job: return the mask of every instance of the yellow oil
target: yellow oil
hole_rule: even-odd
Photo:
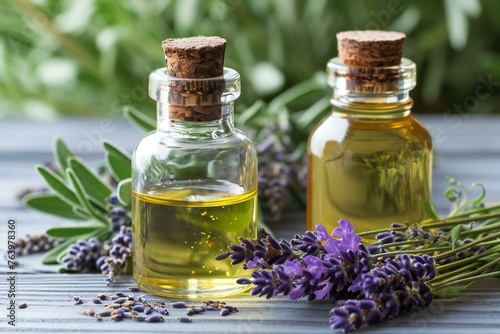
[[[170,297],[194,298],[227,296],[244,290],[248,287],[235,284],[236,278],[249,276],[249,272],[244,270],[239,266],[232,266],[229,260],[218,261],[214,259],[216,255],[228,251],[227,246],[238,242],[238,237],[255,238],[257,234],[257,189],[245,193],[236,185],[222,183],[214,186],[192,186],[184,188],[157,188],[147,194],[133,192],[133,244],[134,278],[140,288],[155,294]]]
[[[417,223],[426,216],[422,205],[431,201],[431,176],[432,155],[431,138],[423,126],[410,115],[394,120],[367,120],[363,121],[332,114],[316,127],[309,139],[308,163],[310,176],[308,183],[307,206],[307,229],[314,229],[315,224],[324,224],[330,233],[337,225],[338,219],[349,219],[355,227],[356,232],[387,228],[394,222],[407,223]]]

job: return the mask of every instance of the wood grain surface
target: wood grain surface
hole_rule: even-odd
[[[124,292],[135,283],[130,276],[120,276],[112,287],[107,287],[101,274],[54,274],[56,267],[40,265],[40,255],[21,257],[16,277],[16,302],[27,302],[28,308],[17,310],[16,327],[8,326],[6,305],[8,288],[6,262],[2,256],[0,266],[0,332],[95,333],[135,333],[139,332],[166,333],[331,333],[328,323],[328,312],[334,305],[329,301],[289,301],[286,297],[269,300],[243,295],[223,300],[238,307],[240,312],[223,317],[216,312],[192,316],[193,323],[181,323],[176,320],[184,311],[173,308],[163,323],[141,323],[127,319],[120,322],[103,321],[78,313],[83,309],[99,309],[99,305],[92,305],[90,298],[98,293]],[[6,228],[8,219],[13,218],[17,223],[17,236],[21,237],[28,233],[40,233],[50,226],[68,224],[66,220],[27,210],[15,196],[24,188],[37,188],[43,183],[35,172],[34,164],[52,161],[52,145],[55,135],[60,136],[86,161],[95,167],[103,160],[103,151],[99,141],[106,138],[131,152],[135,144],[144,133],[120,118],[112,119],[66,119],[54,121],[0,119],[0,251],[3,255],[6,248]],[[435,151],[433,178],[433,193],[435,202],[443,214],[449,209],[442,194],[447,186],[445,175],[451,175],[469,187],[475,181],[483,182],[487,190],[486,202],[500,202],[500,116],[439,116],[418,117],[433,135]],[[459,296],[436,300],[427,308],[417,310],[372,328],[366,328],[361,332],[378,333],[500,333],[500,287],[498,278],[474,283]],[[272,226],[278,237],[289,238],[305,229],[304,213],[293,206],[285,214],[281,222]],[[71,298],[79,294],[86,302],[82,305],[74,305]]]

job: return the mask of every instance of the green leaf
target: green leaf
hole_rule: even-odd
[[[74,213],[80,216],[86,220],[87,220],[91,218],[87,212],[80,206],[74,206],[73,209]]]
[[[61,253],[65,252],[68,247],[76,241],[79,238],[75,236],[68,239],[63,242],[46,253],[42,260],[43,265],[44,264],[59,264],[58,260],[57,260]]]
[[[69,166],[72,170],[82,186],[85,193],[91,197],[103,203],[105,202],[107,198],[111,195],[112,191],[111,187],[107,184],[87,166],[81,160],[76,157],[70,157],[69,160]]]
[[[49,169],[41,165],[37,165],[36,168],[37,171],[46,182],[59,196],[63,200],[67,202],[71,205],[79,205],[78,199],[74,193],[66,184],[63,178],[62,178]]]
[[[68,160],[70,157],[74,157],[75,155],[67,146],[61,138],[57,137],[56,138],[54,142],[54,157],[58,164],[60,168],[60,173],[59,173],[64,179],[65,175],[65,171],[68,167]]]
[[[52,194],[33,194],[25,197],[24,202],[26,206],[39,211],[61,217],[71,219],[77,220],[81,220],[85,218],[79,215],[73,210],[73,206],[69,204],[65,201],[61,199],[58,195]]]
[[[118,147],[114,145],[108,141],[104,141],[103,145],[106,152],[106,159],[107,165],[110,170],[117,181],[121,181],[131,177],[132,173],[131,168],[131,158],[129,154]]]
[[[60,238],[64,238],[76,236],[93,232],[97,229],[101,229],[103,224],[87,224],[85,225],[78,225],[66,227],[58,227],[50,228],[46,230],[46,234],[50,236]]]
[[[480,195],[475,199],[473,200],[471,200],[471,204],[476,206],[481,204],[484,199],[486,194],[486,190],[482,183],[478,182],[474,182],[471,186],[472,189],[479,187],[481,191]]]
[[[258,117],[260,114],[261,109],[264,107],[264,102],[261,100],[257,100],[253,105],[248,108],[243,112],[235,117],[236,124],[241,126],[248,125],[254,117]]]
[[[321,99],[320,99],[309,107],[304,112],[298,113],[299,117],[296,122],[297,126],[303,129],[314,126],[318,123],[320,119],[324,117],[325,115],[331,108],[330,98],[326,97]]]
[[[103,215],[98,212],[96,212],[86,195],[83,187],[80,181],[76,176],[74,171],[68,168],[67,171],[67,175],[68,179],[72,184],[75,190],[80,203],[89,215],[98,221],[105,223],[108,226],[109,222]]]
[[[132,191],[131,178],[129,178],[119,182],[117,189],[117,193],[120,203],[127,207],[130,206],[132,198]]]
[[[131,106],[127,105],[122,108],[122,111],[126,119],[127,119],[138,126],[140,128],[147,131],[148,132],[152,131],[156,129],[156,121],[145,115],[138,110]]]
[[[460,234],[462,230],[462,226],[460,223],[453,228],[451,232],[452,242],[452,249],[454,249],[457,242],[460,236]]]

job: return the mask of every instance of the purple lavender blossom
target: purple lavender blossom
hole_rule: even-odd
[[[342,329],[345,333],[359,328],[364,324],[372,326],[378,323],[381,318],[380,310],[373,300],[366,299],[362,300],[348,300],[342,307],[334,308],[330,311],[331,318],[330,319],[330,326],[334,329]]]
[[[295,257],[295,253],[288,241],[284,240],[277,240],[268,234],[265,238],[255,240],[251,239],[240,238],[240,244],[232,244],[228,246],[230,251],[217,255],[215,259],[220,260],[230,257],[232,266],[243,262],[243,268],[246,269],[267,268],[271,268],[272,265],[278,265],[282,264],[286,261]]]

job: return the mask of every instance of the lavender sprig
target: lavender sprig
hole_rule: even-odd
[[[488,213],[485,221],[477,220],[473,226],[460,225],[465,222],[464,218],[443,220],[410,228],[400,224],[392,224],[389,230],[377,238],[378,242],[365,247],[356,233],[352,224],[345,220],[340,220],[339,225],[331,234],[327,233],[322,225],[317,225],[315,231],[308,231],[302,235],[296,235],[290,242],[275,240],[271,241],[247,240],[240,247],[229,246],[233,251],[220,258],[227,257],[239,253],[236,263],[256,261],[259,265],[245,267],[255,269],[250,278],[240,278],[238,284],[254,284],[250,294],[270,298],[282,294],[293,300],[301,298],[316,299],[347,300],[343,305],[332,309],[330,313],[330,324],[332,328],[348,331],[376,324],[385,319],[391,319],[412,309],[429,305],[436,295],[455,293],[471,282],[483,278],[500,276],[500,232],[495,231],[500,225],[495,207],[495,212]],[[291,245],[293,256],[279,263],[268,263],[268,252],[259,252],[263,245],[268,246],[274,243]],[[251,258],[257,254],[258,260]]]

